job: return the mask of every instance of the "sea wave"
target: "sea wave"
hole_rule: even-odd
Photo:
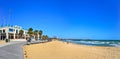
[[[86,45],[95,46],[111,46],[120,47],[120,40],[116,41],[118,40],[78,40],[70,39],[72,40],[68,39],[70,40],[62,40],[64,41],[73,43]]]

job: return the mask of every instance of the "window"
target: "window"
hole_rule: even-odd
[[[24,33],[27,34],[27,32]]]
[[[9,32],[13,32],[14,30],[15,29],[9,28]]]
[[[18,30],[16,30],[17,35],[18,34]]]

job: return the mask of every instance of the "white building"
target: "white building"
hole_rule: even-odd
[[[26,39],[27,33],[28,31],[23,29],[22,27],[18,26],[2,26],[4,27],[0,27],[0,40],[9,39]],[[25,31],[24,32],[22,37],[19,36],[19,31],[21,30]]]

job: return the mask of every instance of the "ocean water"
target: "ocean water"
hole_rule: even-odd
[[[69,42],[77,44],[87,45],[92,46],[107,46],[116,47],[120,47],[120,40],[89,40],[77,39],[61,39],[62,41]]]

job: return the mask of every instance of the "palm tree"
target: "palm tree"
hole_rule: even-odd
[[[39,30],[34,30],[35,39],[36,37],[37,39],[38,31]]]
[[[48,36],[47,35],[43,35],[42,38],[43,40],[47,40],[48,38]]]
[[[42,37],[43,31],[41,29],[39,32],[40,40]]]
[[[45,39],[48,39],[49,38],[48,35],[45,35]]]
[[[29,36],[32,36],[33,33],[33,29],[31,28],[29,28],[28,31]]]
[[[45,35],[44,36],[43,34],[42,39],[45,40]]]
[[[22,30],[20,30],[19,33],[20,39],[23,35],[24,31]]]

